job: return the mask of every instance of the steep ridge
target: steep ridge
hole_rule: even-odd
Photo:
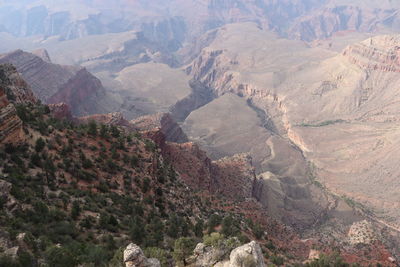
[[[32,89],[38,97],[43,102],[52,104],[60,102],[64,102],[70,106],[73,113],[78,114],[99,113],[102,111],[107,111],[107,107],[103,107],[95,104],[106,98],[106,93],[100,81],[83,68],[53,64],[45,61],[41,58],[33,54],[19,50],[0,56],[0,63],[10,63],[14,65],[28,83],[32,85]]]

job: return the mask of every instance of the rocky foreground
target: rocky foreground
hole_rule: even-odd
[[[211,266],[218,267],[265,267],[264,257],[260,246],[257,242],[253,241],[249,243],[235,248],[228,254],[223,248],[208,246],[202,243],[198,243],[192,254],[186,261],[186,266],[201,267],[207,267]],[[146,258],[141,248],[132,243],[125,248],[123,255],[123,261],[126,267],[161,267],[160,261],[154,258]]]

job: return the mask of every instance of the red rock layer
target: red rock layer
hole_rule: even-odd
[[[12,65],[7,64],[3,65],[0,65],[0,142],[13,143],[17,143],[24,138],[23,124],[19,117],[13,103],[19,104],[22,103],[33,103],[37,101],[32,92],[24,80],[20,77],[15,68]]]
[[[358,66],[363,69],[370,70],[378,70],[388,72],[400,72],[400,39],[396,36],[378,36],[356,44],[348,46],[343,52],[343,56],[347,58],[350,62]]]

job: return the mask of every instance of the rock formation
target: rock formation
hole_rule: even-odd
[[[151,258],[150,259],[146,258],[143,252],[140,247],[132,243],[126,247],[126,248],[123,253],[123,260],[126,267],[161,267],[160,263],[157,259]]]
[[[240,267],[244,266],[248,267],[252,266],[257,267],[263,267],[265,266],[263,253],[262,253],[260,245],[256,241],[252,241],[249,243],[235,248],[229,253],[229,249],[227,252],[227,248],[222,245],[219,247],[206,247],[203,243],[199,243],[196,247],[194,251],[194,261],[193,265],[199,267],[207,267],[211,266],[220,267]],[[229,254],[229,258],[227,259],[227,254]]]
[[[188,139],[178,124],[174,120],[169,113],[157,113],[157,114],[140,117],[130,122],[136,127],[142,131],[152,130],[159,127],[164,135],[167,141],[175,142],[178,143],[187,142]]]
[[[259,267],[263,267],[265,266],[263,253],[262,253],[260,245],[254,241],[251,242],[235,249],[231,252],[230,256],[229,267],[252,266]]]
[[[106,125],[112,125],[124,127],[132,130],[133,128],[132,124],[129,123],[120,112],[114,112],[114,113],[90,115],[90,116],[79,117],[78,120],[83,123],[87,123],[92,120]]]
[[[2,64],[0,71],[0,78],[1,86],[6,94],[9,101],[15,103],[34,103],[37,101],[34,93],[31,88],[21,76],[17,71],[14,65],[8,64]]]
[[[343,55],[352,63],[358,66],[362,69],[367,70],[375,70],[387,72],[400,72],[400,37],[396,35],[385,35],[371,38],[370,38],[362,42],[354,44],[349,46],[343,51]]]
[[[73,118],[70,108],[66,103],[60,102],[62,103],[54,104],[50,104],[48,105],[50,109],[50,110],[54,117],[61,120],[65,119],[68,120],[72,120]]]
[[[14,105],[8,102],[3,90],[0,88],[0,99],[1,103],[0,108],[0,121],[2,122],[0,126],[0,142],[5,142],[16,143],[21,140],[24,136],[22,126],[22,122],[17,115]]]
[[[37,101],[31,90],[12,65],[6,64],[0,66],[0,121],[2,122],[0,125],[0,142],[5,143],[17,143],[24,138],[24,134],[22,126],[22,122],[18,116],[14,104],[29,103],[33,103]]]

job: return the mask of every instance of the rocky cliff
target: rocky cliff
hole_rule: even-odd
[[[14,66],[7,64],[5,64],[0,66],[0,137],[0,142],[5,143],[17,143],[24,138],[23,125],[22,120],[17,116],[17,111],[14,104],[32,103],[30,104],[36,103],[36,99],[26,82],[20,77]]]
[[[400,72],[400,37],[397,35],[385,35],[367,39],[365,41],[348,46],[342,53],[350,62],[356,65],[361,69],[368,71],[373,71],[375,70],[387,72]]]
[[[181,128],[170,118],[168,114],[165,114],[160,117],[160,115],[148,116],[143,117],[131,122],[135,128],[139,130],[148,137],[153,139],[158,144],[161,149],[163,156],[169,160],[185,182],[193,188],[203,189],[232,198],[236,198],[240,199],[251,198],[256,178],[251,158],[247,155],[237,155],[216,161],[212,161],[202,149],[197,145],[191,142],[184,143],[168,142],[168,136],[178,136],[173,133],[179,132],[183,134]]]
[[[101,99],[105,98],[105,90],[99,80],[83,68],[70,66],[64,66],[50,63],[35,55],[21,50],[19,50],[6,54],[0,56],[0,63],[10,63],[14,65],[21,74],[24,79],[31,85],[33,91],[41,101],[45,103],[54,104],[64,102],[70,106],[73,114],[78,115],[96,113],[107,111],[107,107],[98,106],[97,103]]]
[[[138,129],[147,131],[152,130],[159,127],[164,135],[167,141],[179,143],[187,142],[188,139],[180,127],[175,121],[169,113],[159,113],[155,114],[141,117],[130,122],[135,125]]]
[[[20,141],[23,137],[22,122],[17,115],[16,110],[13,104],[9,103],[3,89],[1,87],[0,92],[0,117],[1,121],[0,132],[0,142],[13,143]]]

